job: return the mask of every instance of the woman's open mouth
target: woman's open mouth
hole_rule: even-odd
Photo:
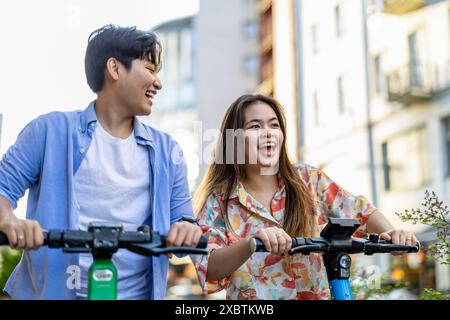
[[[267,143],[260,144],[258,147],[259,152],[262,152],[262,154],[268,157],[272,157],[275,153],[277,146],[278,145],[274,142],[265,142]]]

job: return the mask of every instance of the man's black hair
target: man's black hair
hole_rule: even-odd
[[[92,32],[88,39],[88,44],[85,57],[85,71],[89,87],[96,93],[103,89],[105,80],[105,71],[106,63],[109,58],[114,58],[121,62],[128,71],[131,66],[132,61],[136,59],[144,59],[154,63],[158,71],[161,66],[161,45],[156,35],[152,32],[139,30],[135,27],[122,27],[109,24],[98,29]]]

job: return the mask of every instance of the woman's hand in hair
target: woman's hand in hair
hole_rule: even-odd
[[[276,227],[269,227],[267,228],[260,229],[251,237],[259,239],[264,243],[266,249],[270,252],[275,255],[284,255],[288,253],[291,248],[292,244],[292,239],[282,228]]]

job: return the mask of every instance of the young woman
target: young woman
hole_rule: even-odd
[[[195,208],[199,222],[204,232],[209,235],[209,254],[203,257],[194,257],[200,281],[206,294],[227,289],[227,299],[327,299],[329,295],[326,271],[320,254],[302,255],[287,255],[291,245],[291,237],[298,236],[310,237],[317,236],[327,221],[327,216],[359,219],[361,225],[356,233],[360,236],[365,233],[378,233],[384,239],[400,244],[414,244],[418,242],[413,234],[402,230],[396,230],[389,222],[365,197],[352,195],[330,179],[323,171],[306,164],[293,165],[289,160],[286,149],[286,132],[284,114],[279,102],[262,95],[243,95],[232,104],[226,113],[221,126],[221,137],[212,163],[209,167],[196,195]],[[254,237],[261,239],[269,253],[252,254],[251,243]]]

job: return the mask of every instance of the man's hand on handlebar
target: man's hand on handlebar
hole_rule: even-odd
[[[41,228],[38,222],[33,220],[26,220],[20,219],[16,217],[12,214],[4,215],[0,218],[0,231],[6,234],[8,238],[11,248],[14,249],[35,250],[39,248],[43,245],[44,241],[43,233]]]

